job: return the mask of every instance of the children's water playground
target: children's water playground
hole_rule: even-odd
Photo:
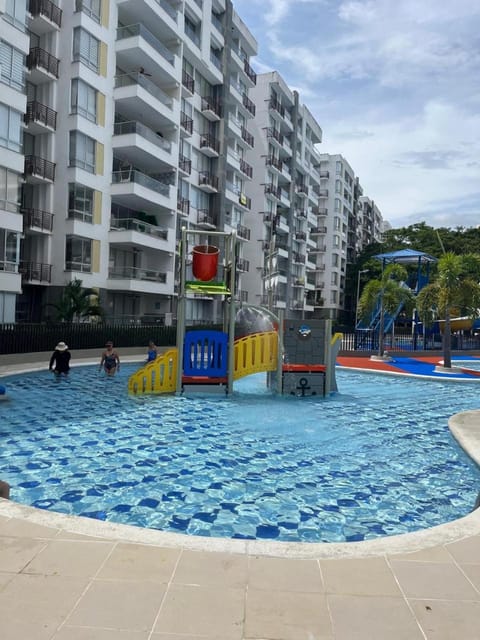
[[[235,237],[226,236],[221,261],[225,277],[217,282],[219,252],[214,245],[197,245],[190,249],[184,229],[177,347],[139,368],[137,363],[123,364],[121,374],[112,379],[98,375],[96,366],[76,366],[69,377],[58,379],[43,371],[5,377],[10,402],[3,403],[0,454],[3,479],[11,485],[12,500],[37,508],[104,521],[204,537],[299,542],[357,542],[423,530],[462,518],[474,509],[480,486],[480,470],[453,438],[447,425],[451,415],[478,407],[478,386],[463,384],[461,392],[451,381],[480,381],[475,358],[447,374],[435,371],[439,358],[345,359],[337,355],[342,336],[332,336],[330,322],[282,319],[259,307],[235,305]],[[222,296],[225,330],[187,330],[188,297],[200,291]]]

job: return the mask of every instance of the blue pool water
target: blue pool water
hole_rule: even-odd
[[[237,381],[233,396],[153,396],[133,399],[126,394],[126,382],[136,365],[124,365],[119,376],[109,380],[94,367],[74,367],[69,379],[57,381],[47,371],[3,378],[11,399],[0,404],[0,478],[11,483],[13,501],[55,511],[189,534],[238,538],[263,538],[294,541],[342,541],[361,540],[418,530],[458,518],[471,511],[480,487],[480,471],[454,442],[446,422],[454,412],[480,407],[479,388],[476,384],[441,383],[339,370],[337,374],[339,393],[329,399],[274,397],[266,388],[263,374]]]

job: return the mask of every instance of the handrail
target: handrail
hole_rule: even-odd
[[[163,56],[163,58],[173,66],[175,58],[173,53],[153,34],[142,24],[138,23],[117,28],[117,40],[120,40],[136,36],[140,36],[158,52]]]
[[[29,10],[30,14],[34,17],[40,15],[47,17],[48,19],[59,27],[61,27],[62,17],[62,10],[54,3],[50,0],[29,0]]]
[[[172,148],[171,142],[166,140],[142,123],[135,121],[127,121],[125,122],[119,122],[114,124],[114,135],[126,135],[132,133],[136,133],[170,153]]]
[[[170,185],[165,184],[146,174],[144,174],[137,170],[128,168],[129,169],[122,169],[118,171],[112,172],[112,183],[115,184],[129,182],[137,183],[147,188],[157,192],[169,198],[170,190]]]
[[[57,112],[51,108],[35,100],[27,102],[27,107],[24,119],[25,124],[36,121],[41,122],[52,129],[56,130]]]
[[[168,237],[168,230],[134,218],[121,218],[112,216],[111,221],[111,229],[116,231],[129,230],[153,236],[166,240]]]
[[[148,363],[142,367],[136,372],[130,376],[128,383],[128,389],[129,393],[136,395],[152,393],[171,393],[176,391],[176,381],[178,362],[178,349],[169,349],[165,354],[158,355],[156,359]]]
[[[27,57],[27,66],[30,70],[34,67],[39,67],[44,69],[53,75],[57,78],[59,77],[59,68],[60,60],[47,51],[39,47],[31,48]]]
[[[115,88],[116,88],[134,85],[139,85],[165,105],[168,109],[173,109],[173,98],[167,94],[159,87],[154,83],[146,78],[145,75],[139,72],[133,72],[115,76]]]

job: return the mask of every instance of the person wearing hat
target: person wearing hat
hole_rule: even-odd
[[[49,366],[49,370],[53,370],[55,374],[59,375],[61,374],[68,375],[70,367],[70,361],[71,355],[65,342],[61,341],[56,345],[55,350],[51,356]]]

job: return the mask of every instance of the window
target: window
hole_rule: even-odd
[[[78,131],[70,131],[70,138],[69,166],[75,167],[79,167],[91,173],[95,173],[95,140]]]
[[[20,234],[4,229],[0,229],[0,271],[16,272],[19,260],[19,254]]]
[[[91,121],[96,123],[97,115],[97,90],[87,84],[83,80],[77,79],[72,79],[71,92],[71,113],[79,114]]]
[[[340,237],[338,235],[334,235],[333,240],[333,245],[336,249],[337,248],[340,246]]]
[[[332,266],[334,267],[338,267],[339,263],[339,255],[335,253],[332,253]]]
[[[67,270],[85,272],[91,272],[91,258],[92,240],[73,236],[67,236],[66,241],[66,248],[65,269]]]
[[[338,285],[338,273],[336,272],[332,272],[331,275],[331,284],[334,285]]]
[[[94,195],[94,190],[78,183],[69,183],[69,190],[68,213],[68,218],[81,220],[88,223],[93,223]]]
[[[81,11],[90,17],[97,22],[100,23],[101,13],[101,0],[76,0],[76,11],[79,12]]]
[[[337,302],[337,291],[331,291],[330,294],[330,301],[332,304],[336,304]]]
[[[79,26],[74,29],[73,48],[73,60],[76,62],[80,61],[94,71],[98,72],[99,68],[99,41],[88,32]]]
[[[342,163],[341,161],[337,161],[336,164],[336,174],[338,175],[342,175]]]
[[[341,201],[339,198],[335,198],[334,209],[336,211],[340,212],[341,210]]]
[[[25,32],[26,22],[26,5],[25,0],[6,0],[4,19],[11,23],[17,28]]]
[[[0,209],[11,212],[18,212],[20,199],[20,192],[22,181],[21,175],[14,172],[4,167],[0,167]]]
[[[341,226],[341,221],[339,217],[337,216],[335,216],[334,219],[334,230],[340,230]]]
[[[335,192],[337,193],[341,193],[342,191],[342,184],[340,180],[336,180],[335,183]]]
[[[3,104],[0,104],[0,145],[14,151],[21,151],[21,128],[22,114]]]
[[[23,90],[25,83],[25,55],[4,41],[0,41],[0,54],[1,82],[19,90]]]

